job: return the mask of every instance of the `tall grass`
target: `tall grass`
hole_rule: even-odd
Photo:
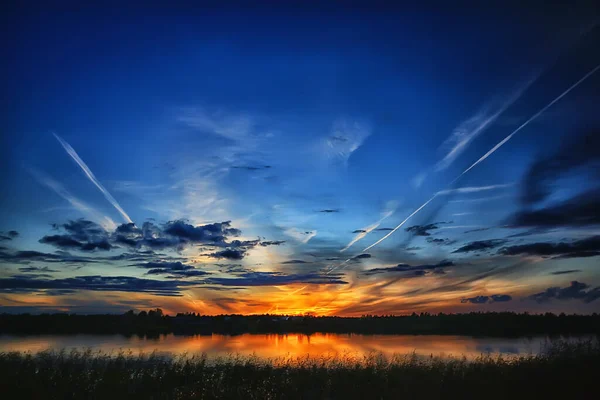
[[[104,353],[89,350],[30,353],[0,353],[0,396],[4,399],[273,399],[453,399],[476,398],[480,399],[553,398],[579,399],[596,398],[600,374],[600,345],[596,340],[576,343],[556,342],[549,345],[542,354],[510,357],[484,356],[471,360],[464,358],[445,359],[412,355],[400,355],[389,358],[377,353],[362,357],[351,356],[310,358],[283,358],[271,360],[239,356],[210,359],[205,356],[190,356],[166,357],[158,354]]]

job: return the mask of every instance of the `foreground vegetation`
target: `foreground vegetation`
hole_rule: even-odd
[[[44,333],[61,334],[79,333],[141,335],[151,336],[168,333],[183,334],[213,334],[272,333],[317,333],[408,334],[428,334],[486,336],[503,336],[600,334],[600,315],[557,315],[549,313],[537,315],[524,313],[500,312],[453,314],[432,314],[426,313],[398,316],[328,317],[264,315],[229,315],[205,316],[191,313],[166,316],[158,309],[136,313],[131,311],[121,315],[87,315],[65,314],[20,315],[0,314],[0,333],[25,334],[40,334]]]
[[[542,355],[504,358],[483,356],[475,360],[423,358],[412,355],[388,359],[376,354],[359,359],[348,357],[337,358],[261,360],[256,358],[234,357],[211,360],[204,357],[189,357],[167,358],[156,355],[110,354],[94,353],[90,351],[58,352],[45,352],[34,354],[12,353],[0,353],[0,393],[8,394],[8,398],[47,399],[218,399],[362,399],[417,398],[421,399],[458,398],[496,399],[517,398],[537,399],[566,398],[581,399],[596,398],[598,373],[600,369],[600,346],[598,341],[572,343],[553,343]]]

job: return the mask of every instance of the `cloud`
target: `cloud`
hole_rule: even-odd
[[[276,272],[247,272],[235,278],[209,278],[205,280],[206,283],[227,286],[273,286],[295,284],[316,284],[325,285],[334,284],[336,285],[348,283],[342,280],[342,275],[334,274],[309,273],[307,274],[284,274]]]
[[[222,259],[235,260],[240,260],[244,258],[245,254],[245,250],[235,249],[227,249],[213,253],[207,254],[206,256],[214,258]]]
[[[128,223],[132,222],[131,219],[114,198],[104,187],[97,179],[90,169],[69,144],[61,138],[58,135],[54,134],[55,137],[66,151],[80,167],[88,178],[102,193],[105,197],[113,206],[123,217]]]
[[[547,256],[557,256],[557,258],[568,258],[591,257],[600,256],[600,236],[594,236],[585,239],[574,241],[570,243],[563,242],[557,243],[551,243],[543,242],[505,247],[499,250],[499,253],[506,255],[524,255]]]
[[[592,289],[587,284],[576,281],[571,281],[569,286],[564,288],[556,287],[551,287],[542,292],[531,295],[529,298],[539,303],[544,303],[553,300],[559,300],[563,301],[568,300],[580,300],[586,303],[590,303],[600,298],[600,286]]]
[[[504,294],[496,294],[498,295],[485,296],[479,295],[481,296],[477,296],[470,298],[462,298],[460,303],[482,304],[500,302],[507,302],[512,300],[512,296]]]
[[[279,240],[277,241],[261,241],[259,244],[264,247],[271,246],[278,246],[283,244],[287,242],[283,240]]]
[[[507,242],[506,240],[500,239],[491,239],[493,240],[474,241],[467,244],[452,252],[457,253],[478,252],[493,249]]]
[[[18,251],[10,253],[2,251],[0,251],[0,262],[7,263],[7,262],[20,264],[35,261],[50,263],[95,263],[99,261],[88,257],[74,256],[67,252],[47,253],[28,250],[24,251]]]
[[[353,260],[367,259],[372,257],[371,254],[368,254],[364,253],[356,256],[352,257]]]
[[[237,169],[241,169],[249,171],[255,171],[269,169],[273,168],[269,165],[263,165],[261,166],[233,166],[230,168]]]
[[[30,173],[42,184],[45,185],[71,204],[75,208],[99,223],[106,229],[115,229],[116,223],[109,217],[101,214],[81,200],[71,194],[63,185],[41,172],[34,169],[29,169]]]
[[[208,275],[208,272],[197,269],[193,266],[179,262],[168,262],[160,261],[156,262],[151,262],[135,264],[131,265],[149,269],[146,273],[148,275],[171,275],[166,278],[175,279],[185,277],[196,277]]]
[[[355,230],[353,233],[357,234],[340,252],[344,252],[357,242],[363,239],[366,235],[375,230],[378,231],[388,230],[388,228],[381,228],[377,229],[383,221],[393,215],[398,205],[398,201],[389,201],[386,205],[386,209],[382,212],[379,220],[372,224],[362,229]]]
[[[587,73],[580,79],[568,88],[544,107],[537,112],[501,141],[460,174],[452,183],[456,182],[457,180],[486,159],[501,147],[520,131],[537,118],[553,105],[559,101],[600,69],[600,64]]]
[[[315,230],[308,231],[299,229],[294,227],[290,228],[289,228],[284,231],[285,234],[302,243],[308,243],[311,239],[317,235],[317,231]]]
[[[508,188],[514,185],[510,183],[508,184],[500,184],[483,186],[475,187],[466,187],[450,189],[443,190],[437,192],[438,195],[455,194],[459,194],[476,193],[480,192]]]
[[[451,245],[457,242],[455,241],[457,240],[451,240],[447,238],[439,238],[427,237],[426,240],[428,243],[438,245]]]
[[[58,270],[54,270],[49,268],[50,267],[36,267],[30,266],[28,267],[21,267],[20,266],[19,271],[25,273],[54,273],[59,272]]]
[[[116,230],[114,236],[115,243],[137,248],[146,246],[155,249],[173,249],[178,250],[188,245],[195,244],[218,247],[240,247],[249,248],[260,244],[259,240],[250,241],[228,240],[231,236],[240,236],[241,230],[231,227],[231,221],[194,226],[183,220],[175,220],[160,226],[150,222],[145,222],[140,229],[132,223],[120,225]],[[273,245],[278,245],[284,242],[267,242],[262,246]]]
[[[530,205],[538,203],[548,198],[552,192],[551,184],[572,171],[577,170],[578,174],[582,174],[588,172],[597,179],[600,177],[597,173],[600,166],[600,130],[589,130],[581,135],[576,135],[576,139],[567,144],[562,146],[558,151],[546,157],[538,159],[528,170],[522,184],[522,188],[521,201],[526,205]]]
[[[441,274],[445,272],[444,268],[456,265],[451,261],[445,260],[436,264],[432,264],[418,265],[414,266],[407,264],[398,264],[397,266],[391,267],[376,268],[367,270],[363,273],[366,275],[373,275],[387,273],[401,273],[410,272],[417,276],[423,276],[430,272]]]
[[[579,226],[600,225],[600,189],[594,189],[566,200],[558,204],[551,205],[541,209],[535,210],[526,209],[515,213],[507,222],[508,226],[513,228],[524,227],[548,227]]]
[[[371,129],[363,123],[347,121],[342,119],[335,122],[331,132],[323,141],[322,147],[325,154],[331,162],[336,162],[347,163],[350,157],[363,143],[371,135]]]
[[[181,287],[189,286],[193,284],[192,282],[154,280],[123,276],[77,276],[77,277],[58,279],[5,278],[0,280],[0,292],[11,293],[32,293],[50,290],[69,291],[65,293],[72,293],[76,290],[129,292],[148,293],[161,296],[180,296]]]
[[[374,230],[376,231],[391,231],[395,229],[393,228],[389,228],[383,227],[385,228],[380,228]]]
[[[325,209],[318,211],[321,213],[337,213],[341,211],[338,209]]]
[[[108,251],[113,247],[109,240],[108,233],[99,225],[94,222],[83,219],[79,219],[60,225],[54,224],[54,229],[63,229],[68,233],[64,234],[51,235],[45,236],[39,240],[40,243],[49,244],[62,249],[73,249],[83,251],[103,250]]]
[[[16,231],[12,230],[10,231],[9,231],[5,234],[0,233],[0,241],[10,241],[19,236],[19,233]]]
[[[466,150],[472,141],[491,126],[501,114],[517,100],[522,96],[522,95],[536,79],[531,79],[507,96],[500,102],[493,102],[485,105],[474,115],[459,124],[453,131],[450,137],[444,142],[443,146],[449,149],[446,154],[436,165],[435,168],[438,171],[448,168],[461,153]]]
[[[280,263],[283,264],[304,264],[309,262],[302,260],[301,260],[290,260]]]
[[[45,236],[38,241],[44,244],[49,244],[62,249],[73,249],[83,251],[87,251],[102,250],[107,251],[111,249],[112,245],[105,239],[95,242],[80,242],[76,240],[70,235],[53,235]]]
[[[405,231],[411,233],[416,236],[428,236],[432,235],[428,231],[439,229],[438,224],[439,223],[431,223],[433,224],[421,225],[416,225],[406,228]]]
[[[563,270],[555,271],[550,274],[555,275],[559,275],[570,274],[574,273],[581,272],[581,270],[577,270],[577,269],[575,270]]]

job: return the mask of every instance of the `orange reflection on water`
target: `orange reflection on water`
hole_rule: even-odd
[[[204,353],[210,356],[245,355],[255,355],[261,358],[285,358],[333,356],[349,356],[360,357],[374,352],[381,353],[389,357],[395,354],[408,354],[415,353],[420,355],[476,357],[483,353],[514,354],[538,353],[546,339],[542,337],[529,339],[489,338],[475,338],[463,336],[440,336],[392,335],[287,334],[283,335],[269,334],[258,335],[248,334],[236,336],[213,335],[209,336],[178,336],[170,334],[154,338],[127,337],[120,335],[72,335],[68,336],[52,335],[30,336],[0,336],[0,351],[23,351],[36,352],[48,349],[82,349],[89,348],[106,352],[125,351],[150,353],[154,351],[169,354],[199,354]]]

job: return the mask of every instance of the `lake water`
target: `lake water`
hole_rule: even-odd
[[[361,356],[376,352],[388,356],[414,353],[425,356],[464,356],[471,358],[484,354],[521,355],[539,353],[548,341],[547,337],[519,338],[477,338],[465,336],[405,335],[316,334],[309,335],[299,334],[246,334],[234,336],[216,335],[203,336],[199,335],[189,336],[168,334],[153,338],[134,336],[128,337],[121,335],[85,335],[30,335],[24,336],[0,335],[0,351],[36,352],[50,349],[57,350],[84,349],[88,348],[107,352],[130,351],[136,354],[140,352],[149,353],[155,351],[162,355],[193,354],[206,354],[210,356],[243,355],[254,355],[262,358],[338,356]]]

